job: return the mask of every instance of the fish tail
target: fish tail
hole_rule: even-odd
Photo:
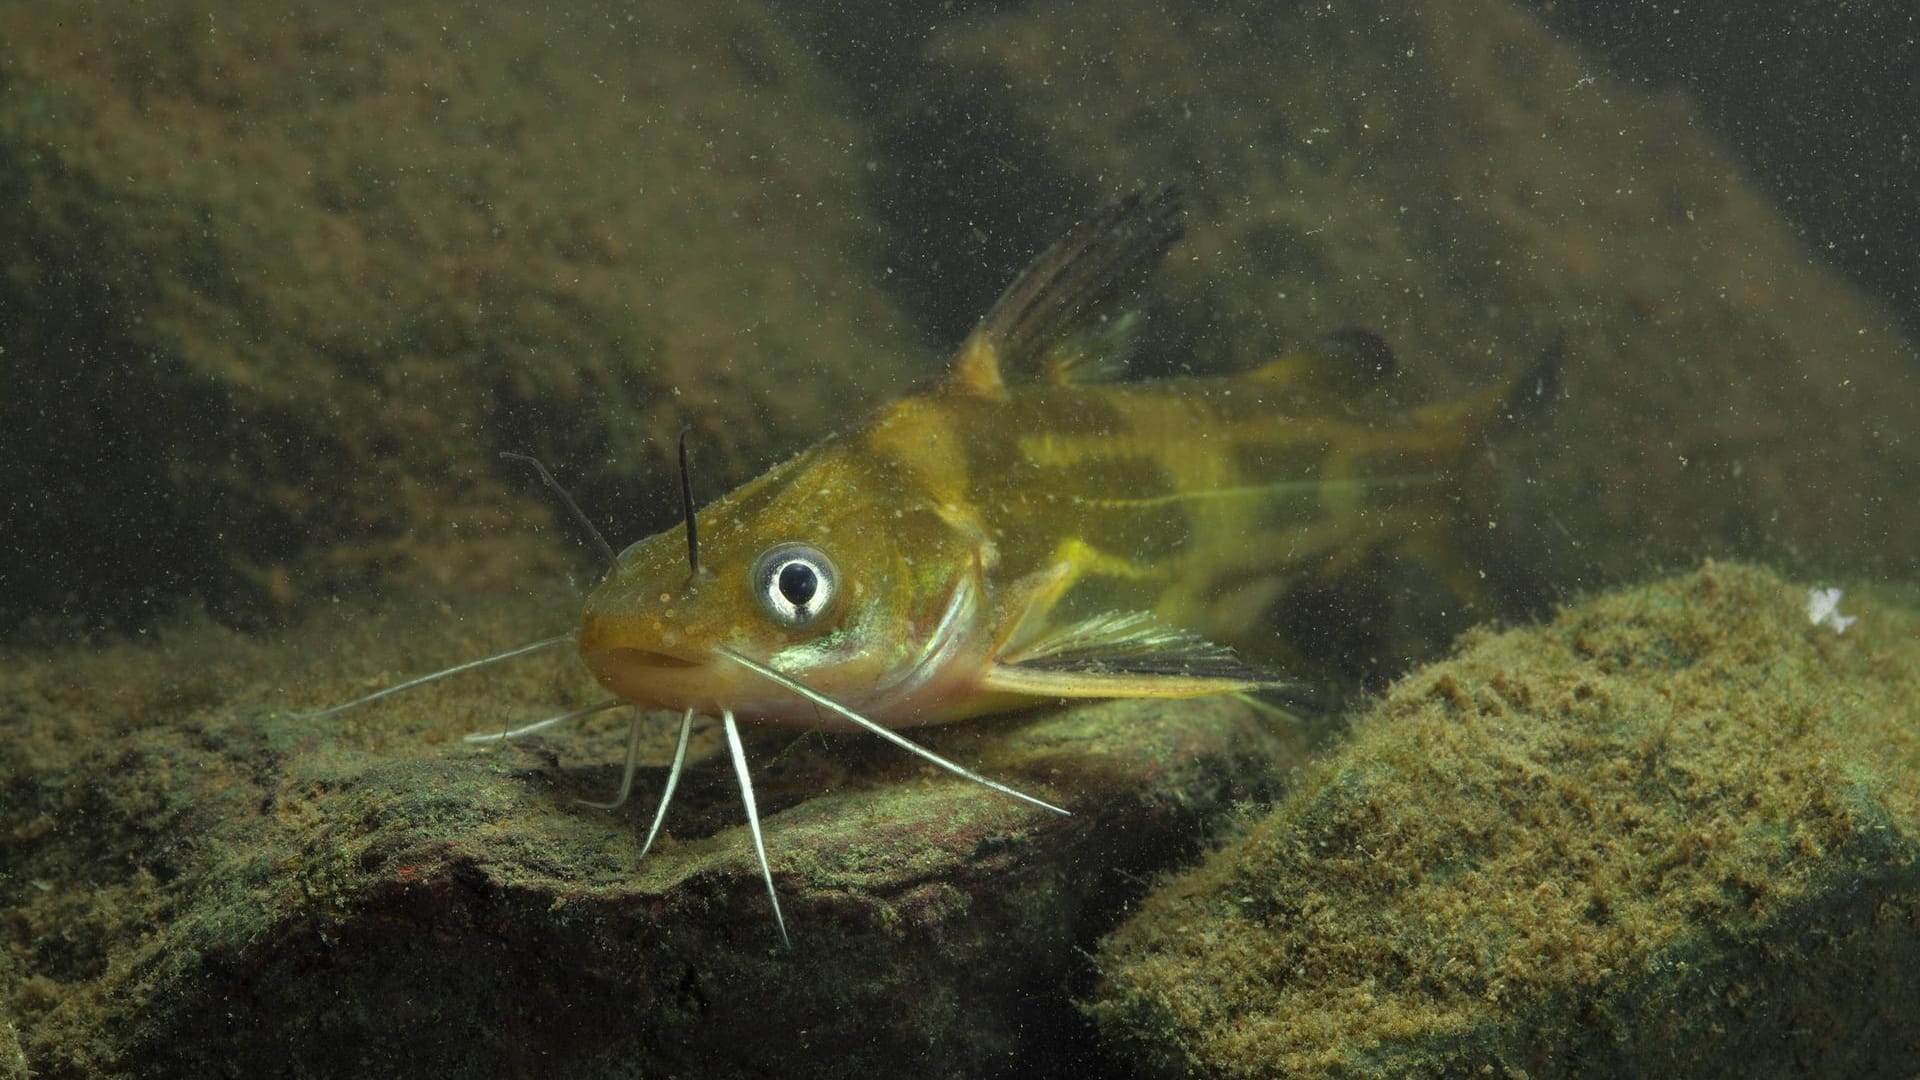
[[[1558,399],[1561,371],[1566,351],[1563,337],[1557,337],[1518,378],[1457,399],[1426,404],[1412,410],[1415,426],[1432,434],[1426,449],[1445,480],[1447,511],[1427,527],[1409,529],[1395,544],[1401,553],[1413,557],[1466,609],[1503,611],[1530,610],[1534,583],[1524,574],[1525,560],[1514,558],[1513,530],[1529,517],[1526,508],[1532,498],[1531,477],[1538,471],[1518,459],[1532,450]]]
[[[1528,369],[1510,382],[1487,393],[1495,401],[1461,463],[1461,526],[1455,535],[1461,546],[1462,566],[1473,566],[1478,589],[1495,610],[1511,615],[1542,612],[1553,598],[1548,584],[1535,568],[1541,562],[1527,553],[1535,548],[1540,526],[1537,454],[1560,400],[1568,347],[1565,333],[1557,334]]]
[[[1536,362],[1517,378],[1458,399],[1419,406],[1413,412],[1419,423],[1432,431],[1448,433],[1433,449],[1437,457],[1452,459],[1463,478],[1496,457],[1500,446],[1511,439],[1537,434],[1550,419],[1560,391],[1560,372],[1565,354],[1564,337],[1557,337]]]

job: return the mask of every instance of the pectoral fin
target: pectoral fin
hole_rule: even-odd
[[[1146,612],[1113,612],[1071,624],[1030,640],[991,665],[981,685],[985,691],[1032,697],[1093,698],[1181,698],[1253,691],[1285,684],[1282,679],[1244,664],[1229,649],[1166,623]]]

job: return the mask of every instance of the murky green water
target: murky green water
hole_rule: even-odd
[[[1724,973],[1760,1033],[1799,1031],[1773,970],[1726,959],[1818,932],[1903,957],[1914,935],[1834,898],[1871,892],[1908,911],[1914,715],[1894,686],[1919,555],[1916,308],[1905,10],[1534,8],[1477,0],[1434,13],[1385,4],[680,5],[228,8],[175,4],[14,5],[0,11],[0,427],[5,685],[0,712],[0,1076],[329,1074],[1126,1075],[1130,1069],[1248,1074],[1240,1056],[1180,1057],[1220,1016],[1119,1010],[1094,956],[1159,879],[1256,822],[1311,762],[1338,762],[1350,716],[1475,628],[1532,624],[1560,606],[1729,560],[1766,565],[1771,586],[1734,570],[1749,616],[1782,633],[1810,587],[1840,585],[1853,630],[1809,622],[1783,650],[1827,696],[1778,721],[1847,746],[1869,716],[1876,771],[1807,780],[1821,811],[1760,820],[1705,777],[1675,818],[1705,864],[1759,835],[1840,837],[1869,817],[1890,845],[1845,862],[1825,840],[1778,849],[1811,890],[1736,925],[1703,900],[1682,950],[1609,953],[1608,966],[1695,963]],[[1381,393],[1413,409],[1552,372],[1543,407],[1480,446],[1444,517],[1353,544],[1266,596],[1233,645],[1296,680],[1281,699],[1045,709],[926,732],[937,753],[1072,809],[1056,821],[859,736],[747,732],[770,866],[795,943],[780,947],[721,729],[702,719],[662,843],[639,859],[677,734],[671,715],[644,724],[633,803],[612,814],[583,808],[620,784],[628,722],[612,713],[493,747],[461,742],[604,697],[567,648],[329,718],[293,714],[573,626],[597,558],[511,451],[546,461],[614,547],[679,525],[674,439],[688,430],[700,502],[945,375],[957,345],[1034,252],[1113,198],[1169,185],[1183,193],[1184,234],[1142,296],[1125,378],[1231,375],[1292,355],[1330,386],[1328,335],[1364,329],[1392,352]],[[1698,1043],[1689,1072],[1732,1061],[1685,1024],[1655,1029],[1598,967],[1510,1006],[1510,1015],[1575,1016],[1558,1056],[1518,1063],[1449,1024],[1448,995],[1490,993],[1487,971],[1551,947],[1502,934],[1408,998],[1405,969],[1338,989],[1348,1021],[1391,1000],[1407,1045],[1466,1047],[1433,1067],[1608,1073],[1607,1039]],[[1347,1021],[1289,1026],[1246,991],[1237,1036],[1304,1069],[1368,1071]],[[1908,984],[1832,973],[1836,1005],[1819,1026],[1879,1051],[1850,1067],[1911,1072],[1911,1047],[1872,1025]],[[1606,773],[1525,740],[1486,748],[1537,782]],[[1651,694],[1662,684],[1635,648],[1573,655]],[[1692,678],[1770,663],[1716,639]],[[1428,928],[1516,924],[1472,907],[1433,912]],[[1593,814],[1593,850],[1629,846],[1618,812]],[[1614,911],[1625,906],[1560,877],[1533,885]],[[1517,724],[1556,722],[1545,698],[1506,705]],[[1268,930],[1298,932],[1311,913],[1267,905]],[[1793,1075],[1835,1059],[1783,1053],[1768,1066]],[[1525,813],[1525,785],[1474,803]]]

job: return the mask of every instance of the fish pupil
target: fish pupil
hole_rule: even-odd
[[[815,597],[819,585],[818,576],[812,567],[798,561],[789,563],[780,569],[777,579],[777,586],[782,597],[796,608],[803,608]]]

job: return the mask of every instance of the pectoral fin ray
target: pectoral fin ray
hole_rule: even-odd
[[[1168,624],[1148,612],[1111,612],[1070,624],[1029,640],[991,665],[981,684],[986,691],[1036,697],[1182,698],[1252,691],[1282,685],[1285,681],[1242,662],[1230,649]]]

